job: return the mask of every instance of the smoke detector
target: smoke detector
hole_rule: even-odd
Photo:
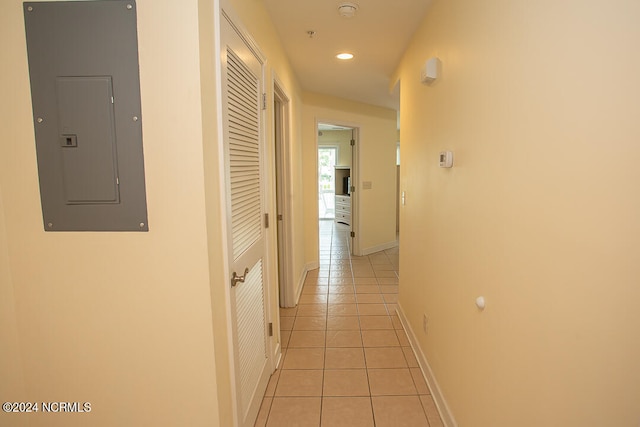
[[[358,8],[357,4],[351,3],[343,3],[338,6],[338,11],[341,16],[345,18],[350,18],[354,17]]]

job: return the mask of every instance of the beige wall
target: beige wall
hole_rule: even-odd
[[[21,356],[21,348],[16,313],[16,301],[10,271],[10,265],[6,243],[7,237],[4,216],[4,209],[2,193],[2,186],[0,186],[0,340],[2,347],[0,354],[0,394],[0,399],[4,402],[9,400],[21,402],[29,399],[25,391],[25,386]],[[17,413],[18,417],[11,420],[14,426],[27,426],[28,419]]]
[[[359,140],[360,163],[359,182],[355,184],[360,192],[360,247],[364,251],[383,245],[393,244],[396,240],[395,227],[395,185],[396,111],[313,93],[305,92],[303,100],[303,155],[304,177],[305,252],[308,262],[318,261],[318,220],[317,197],[317,123],[321,122],[359,127],[360,131]],[[372,181],[372,190],[361,190],[362,181]]]
[[[637,114],[640,108],[639,2],[566,1],[562,2],[436,0],[400,65],[402,150],[401,186],[407,193],[407,205],[401,208],[401,264],[400,302],[460,426],[636,426],[640,419],[640,332],[639,241],[640,124]],[[431,86],[419,84],[420,66],[433,55],[442,59],[442,77]],[[455,152],[454,169],[437,168],[437,153],[445,148]],[[476,310],[474,299],[485,295],[487,306],[483,313]],[[422,313],[430,315],[428,333],[422,333]]]
[[[15,373],[16,389],[2,389],[1,400],[57,401],[90,401],[93,408],[90,414],[45,414],[25,415],[0,413],[0,425],[12,425],[28,418],[32,426],[218,425],[214,345],[212,330],[205,214],[198,47],[198,13],[196,0],[180,2],[141,0],[137,2],[145,166],[150,231],[146,233],[44,233],[41,215],[21,0],[3,2],[0,14],[1,39],[15,41],[3,47],[0,92],[4,93],[0,115],[5,135],[0,141],[0,182],[5,233],[0,225],[0,264],[9,262],[0,275],[3,302],[0,328],[18,345],[2,346],[0,365],[5,367],[21,365],[22,373]]]
[[[146,183],[150,229],[149,233],[44,233],[42,226],[21,2],[13,1],[1,7],[0,29],[3,40],[15,40],[1,54],[5,72],[0,87],[5,96],[0,108],[6,137],[0,140],[0,337],[6,345],[0,353],[0,397],[5,400],[84,400],[92,402],[92,413],[12,418],[12,422],[33,425],[231,425],[233,416],[229,355],[224,229],[221,212],[218,135],[218,109],[215,4],[214,0],[191,0],[177,4],[165,0],[137,1]],[[232,0],[231,7],[268,58],[265,89],[269,98],[265,131],[268,136],[267,161],[273,166],[273,79],[277,78],[290,99],[290,148],[292,224],[294,246],[303,247],[303,230],[301,168],[301,105],[300,90],[261,2]],[[299,250],[293,254],[293,268],[301,278],[306,258]],[[277,290],[274,285],[268,297],[277,331]],[[273,213],[274,182],[268,181],[267,208]],[[270,261],[269,279],[275,284],[275,256]],[[0,413],[0,425],[10,415]],[[270,230],[273,251],[275,230]]]
[[[351,151],[351,147],[350,142],[352,138],[352,130],[325,130],[318,137],[318,146],[322,146],[325,145],[338,147],[338,157],[336,166],[352,166]]]

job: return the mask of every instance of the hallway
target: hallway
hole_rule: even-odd
[[[443,425],[401,324],[395,312],[398,292],[398,255],[397,248],[362,257],[350,257],[348,227],[337,225],[332,221],[320,221],[320,268],[308,273],[298,307],[280,310],[283,357],[281,365],[272,376],[255,425],[261,427],[341,427],[392,427],[438,427]]]

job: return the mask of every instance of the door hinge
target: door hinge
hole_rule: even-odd
[[[351,190],[350,188],[351,193],[355,192],[356,190],[355,186],[351,186]]]
[[[350,141],[350,145],[353,146],[355,146],[355,139],[351,139]]]
[[[273,323],[269,323],[268,326],[268,336],[273,336]]]
[[[262,95],[262,110],[266,110],[267,108],[267,95],[268,94],[264,93]]]
[[[269,215],[270,214],[266,213],[265,212],[264,217],[265,228],[269,228]]]
[[[355,238],[355,232],[351,231],[350,234],[351,237],[354,238]]]
[[[278,214],[277,217],[278,221],[282,221],[283,220],[283,216],[282,214]]]

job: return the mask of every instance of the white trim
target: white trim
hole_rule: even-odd
[[[278,342],[275,347],[275,351],[273,354],[273,358],[275,362],[275,367],[274,372],[279,367],[282,360],[281,342]],[[279,335],[278,339],[281,340],[281,338]]]
[[[282,294],[279,302],[285,307],[295,306],[294,276],[292,254],[294,254],[291,235],[293,236],[293,185],[291,177],[292,163],[290,146],[291,136],[290,132],[291,112],[291,98],[285,89],[283,84],[276,73],[272,70],[272,88],[274,101],[277,101],[282,108],[281,126],[280,133],[281,138],[280,153],[280,159],[274,158],[276,175],[279,164],[281,168],[281,190],[284,194],[280,195],[282,202],[283,216],[281,249],[283,256],[282,264],[285,287],[280,284],[279,289]],[[279,228],[277,216],[278,201],[276,199],[276,211],[274,217],[274,222]],[[274,109],[272,121],[276,127],[275,120],[276,113]],[[274,140],[273,148],[279,142]]]
[[[353,245],[353,255],[359,256],[363,255],[361,247],[361,230],[362,218],[360,206],[361,201],[360,194],[361,189],[360,180],[360,146],[362,139],[362,127],[359,125],[353,127],[355,145],[352,149],[351,178],[352,187],[354,187],[355,191],[351,193],[351,217],[352,223],[351,228],[355,235],[352,241]]]
[[[264,67],[266,64],[266,56],[262,51],[257,43],[250,33],[242,23],[241,19],[238,17],[230,3],[230,0],[220,0],[221,2],[220,8],[221,14],[233,28],[241,39],[245,42],[247,46]],[[263,81],[266,80],[263,75]]]
[[[302,273],[300,274],[295,293],[295,301],[292,307],[294,307],[298,305],[302,292],[305,280],[306,280],[307,274],[309,270],[306,266],[303,269]]]
[[[319,268],[319,261],[315,261],[306,264],[303,269],[299,277],[298,285],[295,300],[294,306],[297,306],[300,299],[302,293],[305,280],[309,271]]]
[[[315,117],[315,158],[316,180],[317,183],[318,157],[318,149],[319,145],[318,128],[320,123],[331,124],[352,129],[354,135],[355,145],[352,150],[351,171],[351,181],[356,190],[351,196],[352,205],[351,208],[351,230],[356,234],[352,241],[353,245],[352,251],[354,255],[359,256],[363,255],[360,248],[360,222],[361,222],[359,205],[360,201],[359,192],[359,187],[360,151],[359,146],[362,139],[361,133],[362,129],[362,125],[358,123],[345,121],[338,119],[331,119],[320,117]],[[315,199],[318,200],[317,185],[315,191]],[[317,208],[315,218],[319,222]],[[315,234],[318,235],[318,230]]]
[[[397,247],[398,245],[398,241],[396,240],[387,243],[368,248],[363,249],[362,251],[362,255],[365,256],[373,253],[378,252]]]
[[[229,221],[229,215],[227,209],[227,195],[225,165],[224,136],[224,127],[222,81],[222,62],[221,58],[222,46],[222,34],[221,30],[222,24],[222,5],[214,1],[214,24],[216,29],[214,33],[214,47],[215,51],[214,58],[216,93],[217,146],[219,166],[219,195],[220,217],[224,226],[220,227],[221,238],[225,245],[222,251],[223,263],[223,274],[225,279],[231,277],[228,243],[229,239],[227,225]],[[236,376],[236,368],[234,350],[233,316],[231,310],[231,291],[229,286],[224,286],[225,304],[227,347],[229,370],[229,381],[230,391],[233,398],[231,399],[232,409],[231,413],[233,426],[238,426],[239,414],[239,408],[238,401],[235,397],[237,393]]]
[[[305,268],[304,271],[305,279],[307,273],[312,270],[319,269],[320,263],[319,265],[319,261],[314,261],[306,264],[304,268]]]
[[[427,384],[435,403],[443,423],[445,427],[456,427],[458,426],[434,375],[427,360],[418,343],[417,338],[408,321],[400,304],[398,302],[396,311],[404,329],[410,341],[410,343]]]

